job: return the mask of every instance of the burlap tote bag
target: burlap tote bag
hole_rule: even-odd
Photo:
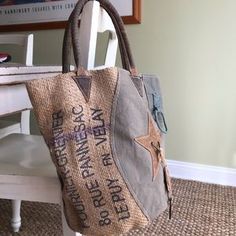
[[[40,130],[50,151],[51,157],[57,169],[58,175],[61,181],[65,215],[70,228],[85,235],[116,235],[127,232],[132,229],[143,227],[157,217],[167,206],[168,202],[171,198],[171,188],[162,145],[162,134],[152,117],[148,105],[143,83],[144,76],[137,74],[122,21],[114,7],[107,0],[98,0],[111,17],[117,31],[124,70],[116,67],[97,70],[86,71],[81,67],[80,62],[78,35],[78,18],[88,0],[79,0],[69,19],[63,43],[63,73],[55,77],[33,80],[26,83],[27,87]],[[74,57],[78,70],[74,72],[69,72],[71,46],[73,46]]]

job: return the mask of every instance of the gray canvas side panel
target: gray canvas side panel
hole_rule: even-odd
[[[121,172],[132,194],[137,200],[137,202],[150,219],[156,218],[167,206],[167,196],[164,184],[163,170],[160,164],[158,174],[152,182],[152,165],[151,156],[149,152],[134,140],[136,138],[148,134],[148,116],[152,116],[151,115],[146,104],[146,99],[144,95],[143,99],[139,94],[130,77],[128,72],[124,70],[120,70],[119,73],[118,85],[112,110],[113,123],[111,124],[112,132],[112,149],[115,161]]]
[[[160,85],[159,78],[154,75],[142,75],[143,80],[148,101],[149,107],[149,108],[155,121],[162,133],[167,133],[167,127],[164,114],[163,107],[163,102]]]

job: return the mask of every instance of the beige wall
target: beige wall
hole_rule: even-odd
[[[154,73],[160,75],[164,98],[169,132],[167,136],[167,158],[175,160],[236,168],[236,13],[236,0],[143,0],[143,11],[142,24],[129,26],[127,28],[137,66],[140,72]],[[35,64],[56,64],[61,63],[61,48],[63,34],[62,30],[35,31],[35,55],[34,60]]]
[[[160,75],[164,94],[167,120],[169,125],[169,132],[167,140],[167,150],[168,158],[177,160],[231,167],[236,167],[236,16],[235,12],[236,4],[235,0],[145,0],[144,6],[143,22],[142,26],[129,27],[128,30],[133,46],[138,65],[141,71],[153,72]]]

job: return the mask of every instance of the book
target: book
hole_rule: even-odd
[[[0,51],[0,63],[7,62],[11,60],[11,56],[10,55],[6,53],[1,53]]]

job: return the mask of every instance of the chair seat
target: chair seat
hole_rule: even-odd
[[[0,175],[13,175],[28,176],[53,177],[57,177],[56,169],[52,161],[47,147],[44,141],[42,136],[21,134],[11,134],[1,139],[0,140]]]

